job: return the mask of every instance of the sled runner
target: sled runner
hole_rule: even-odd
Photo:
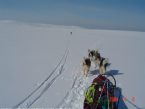
[[[91,85],[87,90],[85,94],[84,107],[84,109],[118,109],[119,100],[119,96],[115,96],[115,93],[114,95],[116,88],[116,81],[113,75],[109,75],[103,74],[105,75],[100,75],[94,79]],[[110,80],[109,77],[113,78]],[[111,80],[113,79],[113,83]]]

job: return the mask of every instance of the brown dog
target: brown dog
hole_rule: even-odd
[[[86,58],[84,57],[82,61],[82,69],[85,76],[87,77],[89,71],[91,66],[91,63],[90,58]]]

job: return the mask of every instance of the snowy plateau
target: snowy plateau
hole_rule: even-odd
[[[43,24],[38,24],[24,23],[13,21],[0,21],[0,108],[26,107],[39,108],[62,108],[83,109],[84,92],[91,83],[94,78],[99,74],[93,72],[97,71],[92,64],[88,77],[86,78],[83,77],[81,69],[81,61],[83,57],[88,55],[88,49],[98,49],[103,57],[107,57],[111,63],[111,65],[108,69],[108,72],[112,72],[115,78],[117,83],[117,87],[121,88],[122,94],[123,103],[120,103],[119,109],[145,109],[145,32],[132,31],[88,29],[72,26],[62,26]]]

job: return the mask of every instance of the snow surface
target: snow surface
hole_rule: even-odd
[[[53,79],[57,74],[61,73],[52,84],[45,92],[31,107],[44,108],[51,108],[56,107],[81,109],[83,105],[84,96],[84,92],[89,85],[92,81],[97,75],[93,66],[91,68],[91,72],[95,72],[93,74],[86,78],[83,77],[81,71],[80,63],[83,57],[87,55],[87,50],[90,49],[99,49],[99,50],[103,56],[109,58],[111,65],[108,70],[113,74],[117,81],[117,85],[121,90],[124,97],[128,98],[131,102],[124,101],[125,104],[121,105],[128,109],[134,109],[138,108],[130,104],[132,103],[141,108],[145,108],[145,66],[145,32],[124,31],[110,30],[94,30],[77,27],[58,26],[48,25],[30,24],[11,21],[0,21],[0,108],[10,108],[16,105],[27,96],[43,82],[46,78],[54,69],[63,55],[68,45],[69,53],[66,62],[64,66],[61,64],[57,69],[52,77],[30,98],[22,105],[19,107],[27,107],[43,90]],[[72,36],[70,33],[72,30]]]

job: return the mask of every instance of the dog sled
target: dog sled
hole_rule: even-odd
[[[99,76],[94,79],[90,87],[89,87],[85,93],[84,107],[84,109],[118,109],[119,100],[120,96],[120,94],[116,95],[115,96],[115,91],[117,91],[116,85],[116,81],[113,75],[105,75],[107,74],[102,75],[100,74]],[[118,92],[120,93],[119,90]]]

